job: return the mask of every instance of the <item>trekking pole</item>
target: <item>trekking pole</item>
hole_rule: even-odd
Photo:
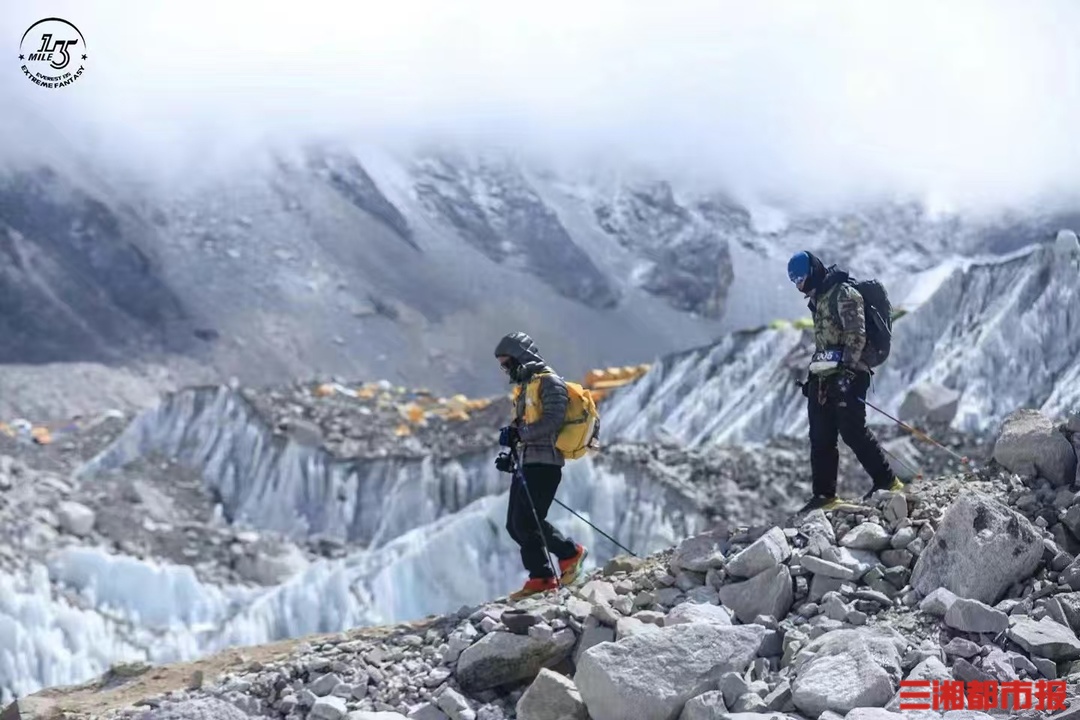
[[[858,398],[861,402],[883,415],[918,437],[936,446],[961,461],[962,464],[971,466],[974,470],[974,465],[966,456],[962,456],[958,453],[940,443],[929,436],[894,417],[863,398]]]
[[[639,557],[638,555],[601,530],[595,525],[568,506],[561,502],[558,498],[554,498],[555,502],[590,526],[594,530],[606,538],[618,547],[634,557]]]
[[[903,467],[912,472],[912,475],[917,479],[922,479],[924,475],[921,469],[922,468],[914,467],[891,452],[882,445],[882,451]]]
[[[557,582],[559,579],[559,575],[555,570],[555,565],[552,561],[550,552],[547,545],[544,531],[534,504],[522,469],[521,464],[516,455],[517,451],[515,447],[513,458],[514,458],[514,474],[518,477],[520,482],[523,487],[535,521],[538,533],[539,533],[545,554],[545,558],[552,572],[552,576]]]

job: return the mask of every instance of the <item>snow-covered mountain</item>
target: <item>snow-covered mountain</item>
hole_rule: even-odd
[[[0,180],[0,241],[11,260],[0,269],[0,290],[4,298],[2,363],[87,362],[170,369],[180,383],[235,375],[247,384],[275,383],[313,372],[428,386],[440,391],[494,392],[501,381],[489,355],[496,339],[509,330],[526,329],[562,372],[577,377],[591,367],[647,361],[656,355],[710,342],[726,332],[802,313],[800,299],[785,282],[784,263],[789,253],[804,246],[903,289],[948,258],[984,251],[1006,252],[1056,229],[1057,219],[1037,216],[979,221],[932,217],[915,205],[884,205],[817,217],[788,217],[774,208],[749,210],[719,192],[674,184],[643,172],[554,170],[507,153],[468,153],[439,147],[405,150],[326,144],[268,150],[237,164],[214,165],[191,177],[162,176],[104,165],[59,142],[47,150],[6,153]]]

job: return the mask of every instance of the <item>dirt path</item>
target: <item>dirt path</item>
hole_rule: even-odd
[[[300,645],[317,646],[324,643],[361,640],[378,641],[400,634],[422,632],[436,622],[435,617],[420,621],[379,628],[363,627],[343,632],[314,635],[290,639],[264,645],[230,648],[194,661],[155,666],[142,663],[116,665],[99,678],[82,684],[44,689],[10,704],[0,712],[0,720],[96,720],[111,712],[140,705],[143,700],[180,690],[188,690],[214,683],[219,675],[244,670],[256,663],[267,664],[279,661],[297,653]]]

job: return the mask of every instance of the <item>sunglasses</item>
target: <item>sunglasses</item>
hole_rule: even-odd
[[[509,373],[513,367],[514,361],[508,357],[507,359],[499,361],[499,364],[503,371]]]

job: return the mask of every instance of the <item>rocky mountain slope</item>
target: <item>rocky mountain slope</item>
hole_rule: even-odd
[[[0,516],[5,517],[1,556],[5,596],[0,615],[20,638],[8,655],[0,651],[0,693],[23,694],[45,685],[80,681],[122,659],[166,662],[195,658],[231,645],[269,642],[304,634],[419,618],[503,594],[520,574],[518,553],[503,531],[507,482],[491,465],[505,397],[486,401],[443,399],[378,384],[354,389],[303,384],[271,390],[219,387],[192,388],[166,397],[157,408],[132,416],[108,413],[95,422],[57,432],[50,446],[27,445],[5,439]],[[763,452],[725,447],[608,446],[600,456],[569,465],[560,498],[638,554],[664,548],[722,518],[776,523],[810,490],[803,441],[779,439]],[[589,546],[597,563],[616,555],[620,549],[559,507],[551,516]],[[956,464],[947,454],[914,450],[897,428],[888,447],[929,471],[945,471]],[[842,488],[853,493],[865,490],[861,472],[844,457]],[[978,453],[979,440],[942,435],[960,453]]]
[[[639,173],[552,171],[534,161],[499,153],[471,154],[431,146],[407,151],[329,144],[274,148],[222,168],[208,161],[203,172],[185,178],[103,164],[60,138],[49,144],[42,124],[39,149],[5,153],[0,178],[0,245],[8,259],[0,273],[5,342],[0,363],[94,363],[175,375],[154,387],[171,388],[233,374],[246,384],[272,384],[314,372],[364,380],[383,378],[445,392],[496,392],[500,378],[489,370],[492,342],[511,329],[526,328],[567,374],[580,375],[590,367],[647,361],[654,355],[708,342],[724,332],[800,313],[800,303],[787,286],[782,266],[790,251],[804,246],[852,264],[858,273],[881,275],[903,296],[918,283],[918,276],[955,256],[1007,252],[1056,230],[1063,218],[1037,216],[971,220],[931,217],[915,205],[887,205],[816,217],[782,218],[777,212],[753,214],[726,196]]]
[[[91,677],[118,660],[188,661],[236,644],[250,645],[358,626],[409,621],[498,597],[521,573],[516,549],[503,532],[507,479],[492,467],[494,430],[504,421],[505,397],[476,400],[396,387],[386,382],[361,385],[308,384],[260,389],[235,385],[186,388],[139,414],[105,416],[103,423],[59,432],[54,444],[42,447],[9,443],[1,511],[6,515],[2,616],[18,638],[0,658],[5,697]],[[604,406],[605,452],[568,466],[559,499],[640,555],[658,551],[717,523],[781,524],[809,490],[805,436],[797,430],[802,399],[791,380],[801,332],[781,329],[731,335],[707,353],[665,359],[634,385],[613,393]],[[1025,396],[1012,375],[987,374],[987,386],[1054,412],[1045,400],[1072,368],[1047,333],[1050,328],[1067,344],[1075,320],[1067,302],[1073,289],[1064,270],[1075,255],[1067,237],[1054,246],[1025,251],[1013,259],[972,265],[956,283],[942,285],[922,306],[932,309],[960,287],[959,307],[1020,323],[1045,339],[1048,385],[1037,372]],[[901,475],[930,477],[963,469],[954,456],[915,440],[895,426],[882,426],[888,449]],[[991,422],[946,430],[963,403],[955,390],[922,395],[948,409],[931,433],[981,468],[995,427]],[[950,326],[965,342],[950,347],[942,336],[900,336],[901,327],[940,327],[920,308],[898,321],[896,359],[922,342],[941,358],[963,357],[972,339]],[[560,507],[551,517],[592,549],[595,562],[602,565],[620,550]],[[697,398],[700,413],[712,405],[721,421],[696,437],[661,419]],[[635,402],[642,417],[656,418],[657,434],[636,438],[622,419]],[[864,492],[867,479],[845,456],[841,488],[851,494]],[[979,334],[988,353],[1001,353],[1013,334]],[[1047,515],[1046,525],[1063,546],[1069,545],[1067,526]],[[758,439],[765,445],[737,447],[709,440]],[[1068,476],[1068,465],[1060,458],[1054,480]],[[784,384],[762,381],[760,372],[784,377]],[[1024,471],[1050,473],[1045,459]],[[1031,309],[1058,313],[1029,320]],[[775,350],[778,338],[790,344],[785,354]],[[737,392],[722,393],[726,377]]]
[[[377,630],[350,630],[263,648],[245,648],[176,667],[123,666],[82,687],[50,690],[17,701],[24,717],[185,719],[260,717],[368,720],[402,718],[470,720],[569,718],[588,720],[815,719],[1077,717],[1080,683],[1080,482],[1025,473],[1051,450],[1069,451],[1074,474],[1080,417],[1058,427],[1031,411],[1010,415],[994,445],[994,461],[979,469],[919,480],[905,494],[880,492],[866,508],[811,513],[797,521],[746,525],[714,522],[667,549],[644,557],[617,556],[574,588],[514,603],[499,600],[465,607],[455,613]],[[962,683],[939,710],[901,711],[901,679]]]

